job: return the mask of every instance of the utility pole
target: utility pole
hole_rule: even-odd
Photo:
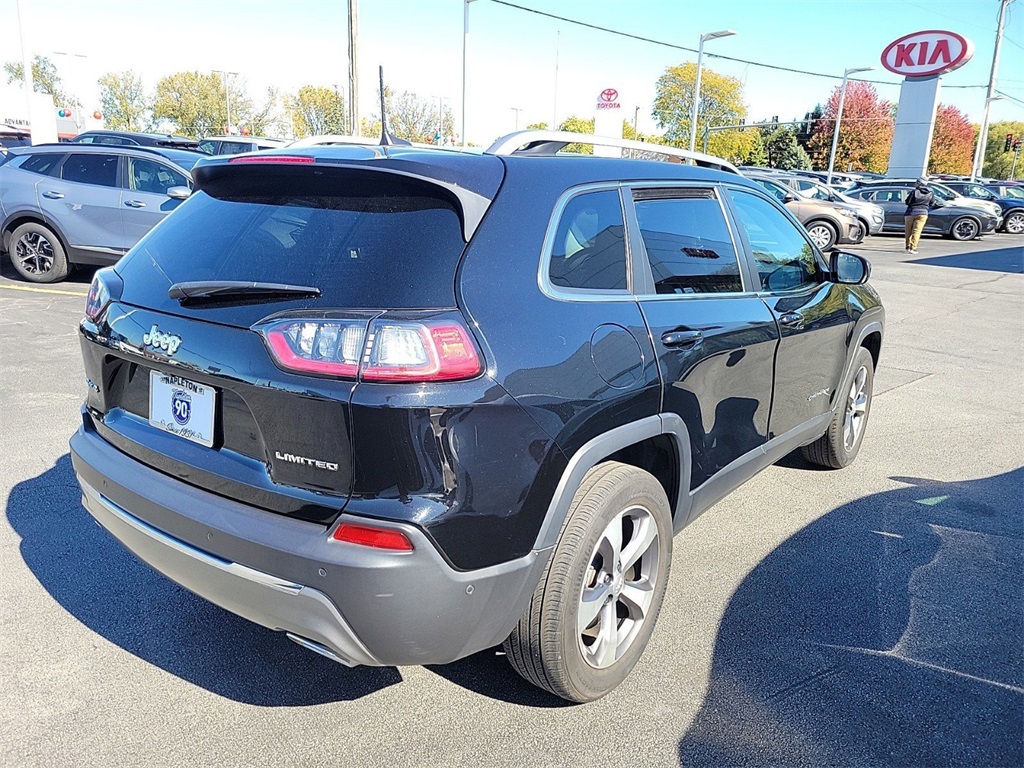
[[[554,87],[553,108],[551,130],[557,130],[559,124],[557,120],[558,84],[560,45],[560,29],[556,33],[555,67],[554,70]]]
[[[358,136],[361,132],[360,117],[358,105],[358,59],[357,55],[358,41],[358,0],[347,0],[348,5],[348,121],[351,135]]]
[[[22,0],[17,0],[16,8],[17,12],[23,67],[23,85],[25,93],[28,123],[29,131],[34,144],[36,140],[32,128],[32,107],[34,83],[33,84],[32,60],[25,42],[24,30],[25,18]]]
[[[461,121],[461,146],[467,147],[466,128],[467,96],[467,70],[469,38],[469,5],[474,0],[463,0],[464,12],[464,30],[462,54],[462,68]]]
[[[638,104],[635,108],[634,113],[633,127],[634,133],[634,139],[639,139],[638,128],[638,115],[640,107]]]
[[[212,70],[214,73],[223,75],[225,91],[227,118],[226,135],[231,135],[231,123],[230,100],[230,76],[234,75],[236,76],[240,73],[220,70]]]
[[[996,78],[1006,12],[1008,6],[1012,0],[1001,0],[997,26],[996,37],[982,123],[980,128],[970,180],[973,182],[982,172],[988,131],[990,106],[992,101],[996,100],[994,95]]]

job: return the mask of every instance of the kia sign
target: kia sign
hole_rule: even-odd
[[[885,48],[881,57],[881,63],[888,70],[896,74],[912,78],[935,76],[957,69],[967,63],[973,55],[974,47],[972,42],[953,32],[937,30],[929,30],[909,34],[894,41]]]
[[[596,106],[598,110],[611,109],[618,109],[622,106],[618,101],[618,91],[612,88],[607,88],[601,92]]]

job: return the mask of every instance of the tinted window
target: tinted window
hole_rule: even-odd
[[[549,270],[550,281],[555,286],[578,289],[599,290],[626,290],[626,259],[623,233],[624,228],[618,191],[608,190],[577,195],[570,200],[563,210],[554,239]]]
[[[980,185],[970,184],[960,188],[958,191],[969,197],[983,199],[991,199],[992,193]]]
[[[762,287],[770,291],[784,291],[801,289],[820,282],[820,270],[812,247],[802,231],[783,214],[768,202],[746,192],[730,190],[729,195],[735,206],[738,219],[747,236],[756,264]]]
[[[881,202],[902,203],[907,190],[897,189],[883,189],[873,193],[870,198],[876,202]]]
[[[771,195],[780,202],[783,202],[786,196],[790,194],[790,191],[781,185],[774,182],[763,179],[754,179],[754,181],[763,187]]]
[[[150,307],[169,306],[167,282],[202,280],[243,280],[315,286],[323,291],[315,306],[326,308],[415,308],[455,306],[455,271],[464,247],[460,217],[452,203],[432,186],[374,172],[338,172],[330,175],[296,174],[292,168],[277,173],[260,168],[259,172],[208,183],[206,189],[182,203],[175,213],[143,239],[122,263],[124,279],[138,292],[137,300]],[[155,279],[154,265],[167,279]]]
[[[47,153],[27,156],[17,167],[23,170],[43,175],[49,175],[64,156],[62,153]]]
[[[720,204],[710,191],[691,190],[702,197],[679,197],[667,199],[640,199],[634,203],[641,233],[654,277],[656,294],[682,294],[736,292],[742,291],[739,266],[726,222]]]
[[[139,158],[129,157],[129,188],[137,191],[161,194],[166,194],[167,190],[174,186],[188,186],[188,181],[184,175],[161,163]]]
[[[114,155],[94,154],[70,154],[62,167],[61,175],[64,180],[103,186],[114,187],[118,186],[117,174],[118,166],[118,156]]]
[[[216,149],[216,142],[211,140],[207,140],[199,143],[198,150],[204,153],[211,155],[215,153]]]
[[[251,151],[253,147],[251,142],[235,141],[221,141],[220,148],[218,154],[225,155],[242,153]]]

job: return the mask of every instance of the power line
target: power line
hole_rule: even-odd
[[[527,7],[504,0],[491,0],[492,3],[556,20],[626,38],[686,52],[697,53],[697,49],[625,32]],[[763,68],[767,69],[835,80],[843,80],[842,76],[803,70],[737,58],[714,53],[705,53],[704,56]],[[857,81],[890,86],[896,86],[901,84],[885,81],[850,78]],[[984,88],[986,85],[962,85],[960,86],[944,86],[948,88]]]

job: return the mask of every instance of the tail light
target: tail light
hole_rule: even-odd
[[[365,320],[346,320],[311,318],[287,319],[272,322],[259,328],[277,364],[287,370],[369,381],[424,382],[464,380],[478,376],[483,370],[480,356],[468,330],[447,312],[442,316],[419,320],[382,316],[370,322],[368,328]]]
[[[111,267],[107,267],[96,272],[90,286],[86,302],[85,311],[86,318],[94,323],[98,322],[103,313],[112,300],[120,296],[122,285],[121,279]]]

